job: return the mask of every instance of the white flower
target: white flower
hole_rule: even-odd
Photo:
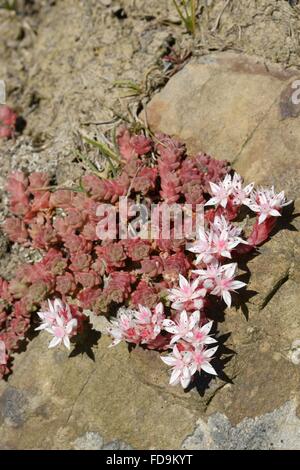
[[[42,322],[39,327],[35,328],[36,331],[42,330],[46,330],[48,331],[56,321],[56,317],[59,313],[64,307],[60,299],[55,299],[53,303],[53,305],[50,300],[48,300],[48,304],[49,310],[46,311],[42,311],[38,312],[38,315],[42,321]]]
[[[139,304],[139,311],[135,313],[135,318],[138,325],[149,325],[153,330],[155,338],[160,332],[163,324],[163,320],[165,319],[164,310],[163,304],[161,302],[155,306],[153,314],[150,309]]]
[[[211,222],[211,227],[214,233],[216,233],[220,234],[225,230],[228,234],[230,238],[240,237],[242,230],[242,228],[238,226],[233,224],[229,221],[222,215],[220,216],[216,215],[212,223]]]
[[[224,180],[217,184],[212,182],[209,183],[213,197],[205,204],[206,206],[210,205],[214,205],[216,206],[220,205],[224,208],[226,208],[229,197],[231,195],[232,191],[232,184],[231,177],[228,173],[224,179]]]
[[[213,232],[206,232],[204,228],[200,227],[198,230],[198,234],[196,242],[191,243],[187,246],[187,250],[198,255],[195,261],[195,264],[199,264],[200,262],[209,263],[214,259],[214,257],[211,251]]]
[[[208,265],[207,265],[206,269],[199,269],[191,271],[193,272],[193,273],[198,275],[200,280],[203,284],[206,289],[212,289],[215,285],[215,280],[216,278],[221,276],[224,269],[223,265],[221,265],[216,261],[214,261],[214,262]]]
[[[184,389],[189,385],[192,377],[191,368],[192,354],[190,351],[186,351],[180,352],[175,344],[171,354],[167,356],[161,356],[161,358],[165,364],[172,367],[172,372],[169,383],[172,385],[176,385],[180,383]]]
[[[154,327],[154,332],[157,336],[159,334],[162,328],[163,322],[165,318],[164,309],[164,307],[162,303],[160,302],[161,303],[157,304],[154,310],[154,312],[152,316],[151,322]]]
[[[217,259],[221,257],[231,258],[231,252],[235,247],[241,243],[247,244],[247,242],[240,237],[242,230],[241,228],[233,225],[223,216],[215,216],[215,217],[208,230],[201,228],[198,231],[198,239],[187,247],[188,250],[198,255],[195,261],[195,265],[203,262],[207,264],[213,263]]]
[[[110,321],[110,325],[107,329],[108,334],[113,338],[113,342],[109,347],[115,346],[123,340],[127,340],[127,334],[128,330],[134,330],[135,326],[134,317],[138,312],[130,311],[128,312],[120,312],[117,314],[117,318]]]
[[[38,330],[44,330],[51,334],[53,337],[49,344],[49,349],[59,345],[63,343],[67,349],[70,349],[70,338],[77,332],[78,322],[76,318],[73,318],[69,305],[63,303],[58,299],[54,299],[53,305],[50,300],[48,300],[49,310],[38,312],[39,317],[41,318],[42,322],[40,326],[35,329]]]
[[[56,325],[52,325],[51,331],[47,330],[55,337],[51,340],[49,344],[49,348],[55,347],[59,345],[63,342],[63,343],[67,349],[70,349],[70,337],[76,332],[77,328],[77,319],[73,318],[67,322],[61,317],[57,314],[56,321]]]
[[[254,182],[249,184],[243,188],[242,186],[243,180],[239,174],[235,173],[232,178],[230,174],[227,174],[224,179],[224,180],[217,184],[210,182],[211,191],[213,196],[205,205],[209,206],[210,205],[218,206],[220,205],[224,208],[226,208],[228,201],[231,200],[235,205],[239,206],[248,202],[248,198],[252,191],[254,186]]]
[[[193,375],[197,371],[201,372],[200,371],[202,370],[212,375],[217,375],[217,373],[210,363],[210,362],[213,358],[213,356],[218,348],[218,346],[216,346],[216,347],[208,349],[202,348],[204,347],[196,348],[195,350],[192,354],[192,362],[190,368],[190,373]]]
[[[253,191],[254,183],[249,184],[243,188],[242,187],[243,180],[241,176],[237,173],[234,173],[232,180],[232,192],[233,202],[234,204],[239,206],[247,203],[248,201],[249,196],[252,192]]]
[[[249,199],[246,204],[251,210],[259,214],[258,223],[260,224],[264,222],[267,218],[271,216],[276,217],[281,216],[280,212],[283,207],[290,204],[292,201],[287,202],[283,191],[277,194],[275,192],[273,187],[270,189],[264,188],[260,188],[252,193]]]
[[[244,241],[238,237],[230,238],[229,233],[225,230],[223,230],[220,234],[214,233],[212,239],[212,245],[211,252],[218,257],[222,257],[231,258],[231,251],[240,243]]]
[[[190,283],[186,278],[179,273],[179,288],[174,288],[169,290],[168,298],[172,303],[172,308],[176,310],[181,310],[186,307],[186,304],[191,304],[195,308],[202,308],[203,304],[203,299],[206,294],[206,289],[198,289],[199,279],[196,279]]]
[[[199,348],[199,347],[204,345],[216,343],[217,341],[216,339],[212,338],[209,334],[213,324],[213,321],[211,321],[200,327],[195,326],[192,330],[188,332],[184,338],[184,339],[192,344],[195,348]]]
[[[139,344],[147,344],[155,340],[161,331],[164,319],[165,319],[163,303],[158,303],[153,312],[147,307],[140,305],[138,311],[126,309],[124,313],[124,309],[119,311],[116,318],[110,321],[110,325],[107,329],[108,334],[113,338],[113,342],[109,347],[115,346],[123,340],[130,343]]]
[[[230,307],[231,305],[231,296],[230,292],[232,291],[234,292],[239,289],[247,285],[243,282],[234,280],[235,272],[237,267],[237,263],[231,263],[222,266],[222,268],[220,268],[221,274],[220,276],[216,276],[214,280],[215,286],[211,293],[212,295],[216,295],[222,297],[227,306]]]
[[[152,314],[150,309],[144,306],[140,305],[139,306],[139,310],[135,312],[136,313],[134,315],[139,324],[147,324],[151,322]]]
[[[171,340],[170,344],[173,344],[181,339],[185,339],[188,334],[194,329],[195,325],[199,323],[200,317],[200,312],[198,311],[193,312],[189,317],[185,309],[180,315],[179,322],[175,322],[169,319],[164,320],[163,325],[166,331],[174,335]]]

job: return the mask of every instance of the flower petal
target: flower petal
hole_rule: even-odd
[[[208,349],[204,352],[204,356],[208,358],[210,358],[214,355],[218,348],[218,346],[216,346],[216,347]]]
[[[161,360],[166,364],[173,367],[176,363],[177,362],[175,358],[171,356],[161,356]]]
[[[61,338],[54,337],[50,342],[48,346],[48,348],[53,348],[60,344],[62,340]]]
[[[68,336],[66,335],[63,339],[64,344],[66,348],[70,350],[70,345],[71,347],[70,343],[70,340]]]
[[[181,370],[179,369],[174,369],[171,375],[169,383],[171,384],[169,385],[176,385],[178,382],[178,380],[181,374]]]
[[[227,291],[223,291],[222,296],[224,301],[229,308],[231,307],[231,296],[229,292]]]
[[[213,375],[217,375],[217,373],[214,368],[213,368],[209,362],[205,362],[201,365],[201,369],[208,373],[209,374]]]
[[[203,334],[208,335],[213,325],[213,321],[210,321],[200,328],[200,330]]]

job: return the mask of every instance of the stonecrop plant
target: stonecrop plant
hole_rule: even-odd
[[[30,326],[49,335],[49,347],[64,346],[68,349],[76,342],[88,322],[87,311],[107,316],[110,322],[107,333],[111,336],[113,347],[122,341],[160,352],[162,361],[171,368],[170,385],[180,384],[184,389],[192,382],[196,372],[217,375],[213,359],[218,348],[216,329],[210,317],[211,308],[231,307],[233,295],[246,286],[239,278],[238,261],[245,255],[267,240],[284,206],[288,204],[283,191],[277,194],[273,188],[255,188],[253,183],[244,186],[242,178],[232,170],[227,162],[217,160],[205,154],[188,155],[182,143],[162,133],[149,138],[142,133],[135,134],[122,126],[116,135],[121,163],[119,173],[111,179],[104,179],[93,173],[83,175],[79,189],[53,189],[48,174],[36,173],[27,176],[20,172],[13,172],[7,180],[10,214],[2,228],[11,241],[40,251],[42,259],[36,263],[20,265],[11,282],[0,278],[0,377],[10,373],[13,357],[27,337]],[[115,209],[120,225],[120,197],[128,197],[129,208],[141,200],[147,206],[156,205],[156,210],[165,205],[190,203],[193,218],[199,205],[204,211],[203,223],[196,230],[194,239],[177,238],[171,224],[171,237],[163,238],[162,226],[158,225],[158,236],[139,236],[100,240],[97,227],[106,223],[104,217],[98,211],[99,204],[110,203]],[[255,219],[246,237],[241,220],[247,213]],[[135,218],[133,213],[129,217],[129,222]]]

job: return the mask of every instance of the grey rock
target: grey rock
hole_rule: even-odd
[[[121,440],[114,440],[104,444],[104,440],[102,436],[97,432],[87,432],[75,440],[74,445],[74,450],[130,450],[133,448]]]
[[[24,424],[25,418],[25,413],[28,406],[28,401],[27,394],[13,387],[8,387],[2,394],[0,398],[0,416],[9,426],[14,427],[18,427]]]
[[[77,450],[99,450],[103,448],[103,444],[104,442],[102,437],[99,433],[95,432],[86,432],[85,434],[77,438],[74,443],[74,449]]]
[[[300,420],[296,414],[296,401],[289,401],[279,408],[270,413],[252,419],[247,417],[236,426],[232,426],[226,415],[220,413],[216,413],[209,417],[207,422],[200,419],[193,434],[186,439],[182,445],[183,449],[196,450],[208,449],[221,450],[252,450],[289,449],[300,450]]]

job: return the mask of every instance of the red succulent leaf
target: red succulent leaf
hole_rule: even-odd
[[[88,271],[90,272],[75,272],[74,274],[76,283],[80,283],[83,288],[91,288],[95,286],[99,285],[100,280],[98,275],[92,270]]]
[[[126,241],[125,245],[127,254],[133,261],[140,261],[148,257],[150,252],[151,247],[151,243],[149,241],[145,240],[135,239],[130,240]]]
[[[28,238],[29,235],[26,227],[24,223],[21,219],[14,217],[10,217],[5,220],[3,227],[4,231],[8,237],[12,242],[16,242],[21,244],[25,244],[27,242]]]
[[[154,307],[158,302],[159,300],[159,296],[155,288],[151,286],[145,281],[141,280],[143,281],[140,281],[136,289],[132,294],[131,299],[131,303],[132,305],[137,307],[139,305],[146,305],[150,308]]]
[[[58,208],[67,209],[71,207],[72,207],[73,200],[75,196],[75,193],[70,190],[57,190],[51,194],[49,203],[51,208]]]
[[[9,138],[13,136],[14,135],[17,118],[16,114],[9,106],[0,104],[0,138]]]
[[[10,202],[9,206],[12,213],[16,215],[25,215],[29,208],[29,199],[27,193],[28,180],[27,179],[22,172],[17,171],[12,173],[8,178],[6,189],[9,194],[9,202]]]
[[[92,259],[90,255],[85,253],[75,253],[70,257],[71,263],[69,269],[73,271],[74,272],[88,272],[91,264]]]
[[[93,308],[94,305],[101,295],[101,289],[95,288],[88,288],[81,290],[78,295],[78,298],[80,302],[83,309],[88,309]]]
[[[66,272],[62,275],[60,275],[56,277],[56,290],[63,296],[70,294],[74,292],[76,288],[76,285],[74,277],[71,273],[67,272]]]

